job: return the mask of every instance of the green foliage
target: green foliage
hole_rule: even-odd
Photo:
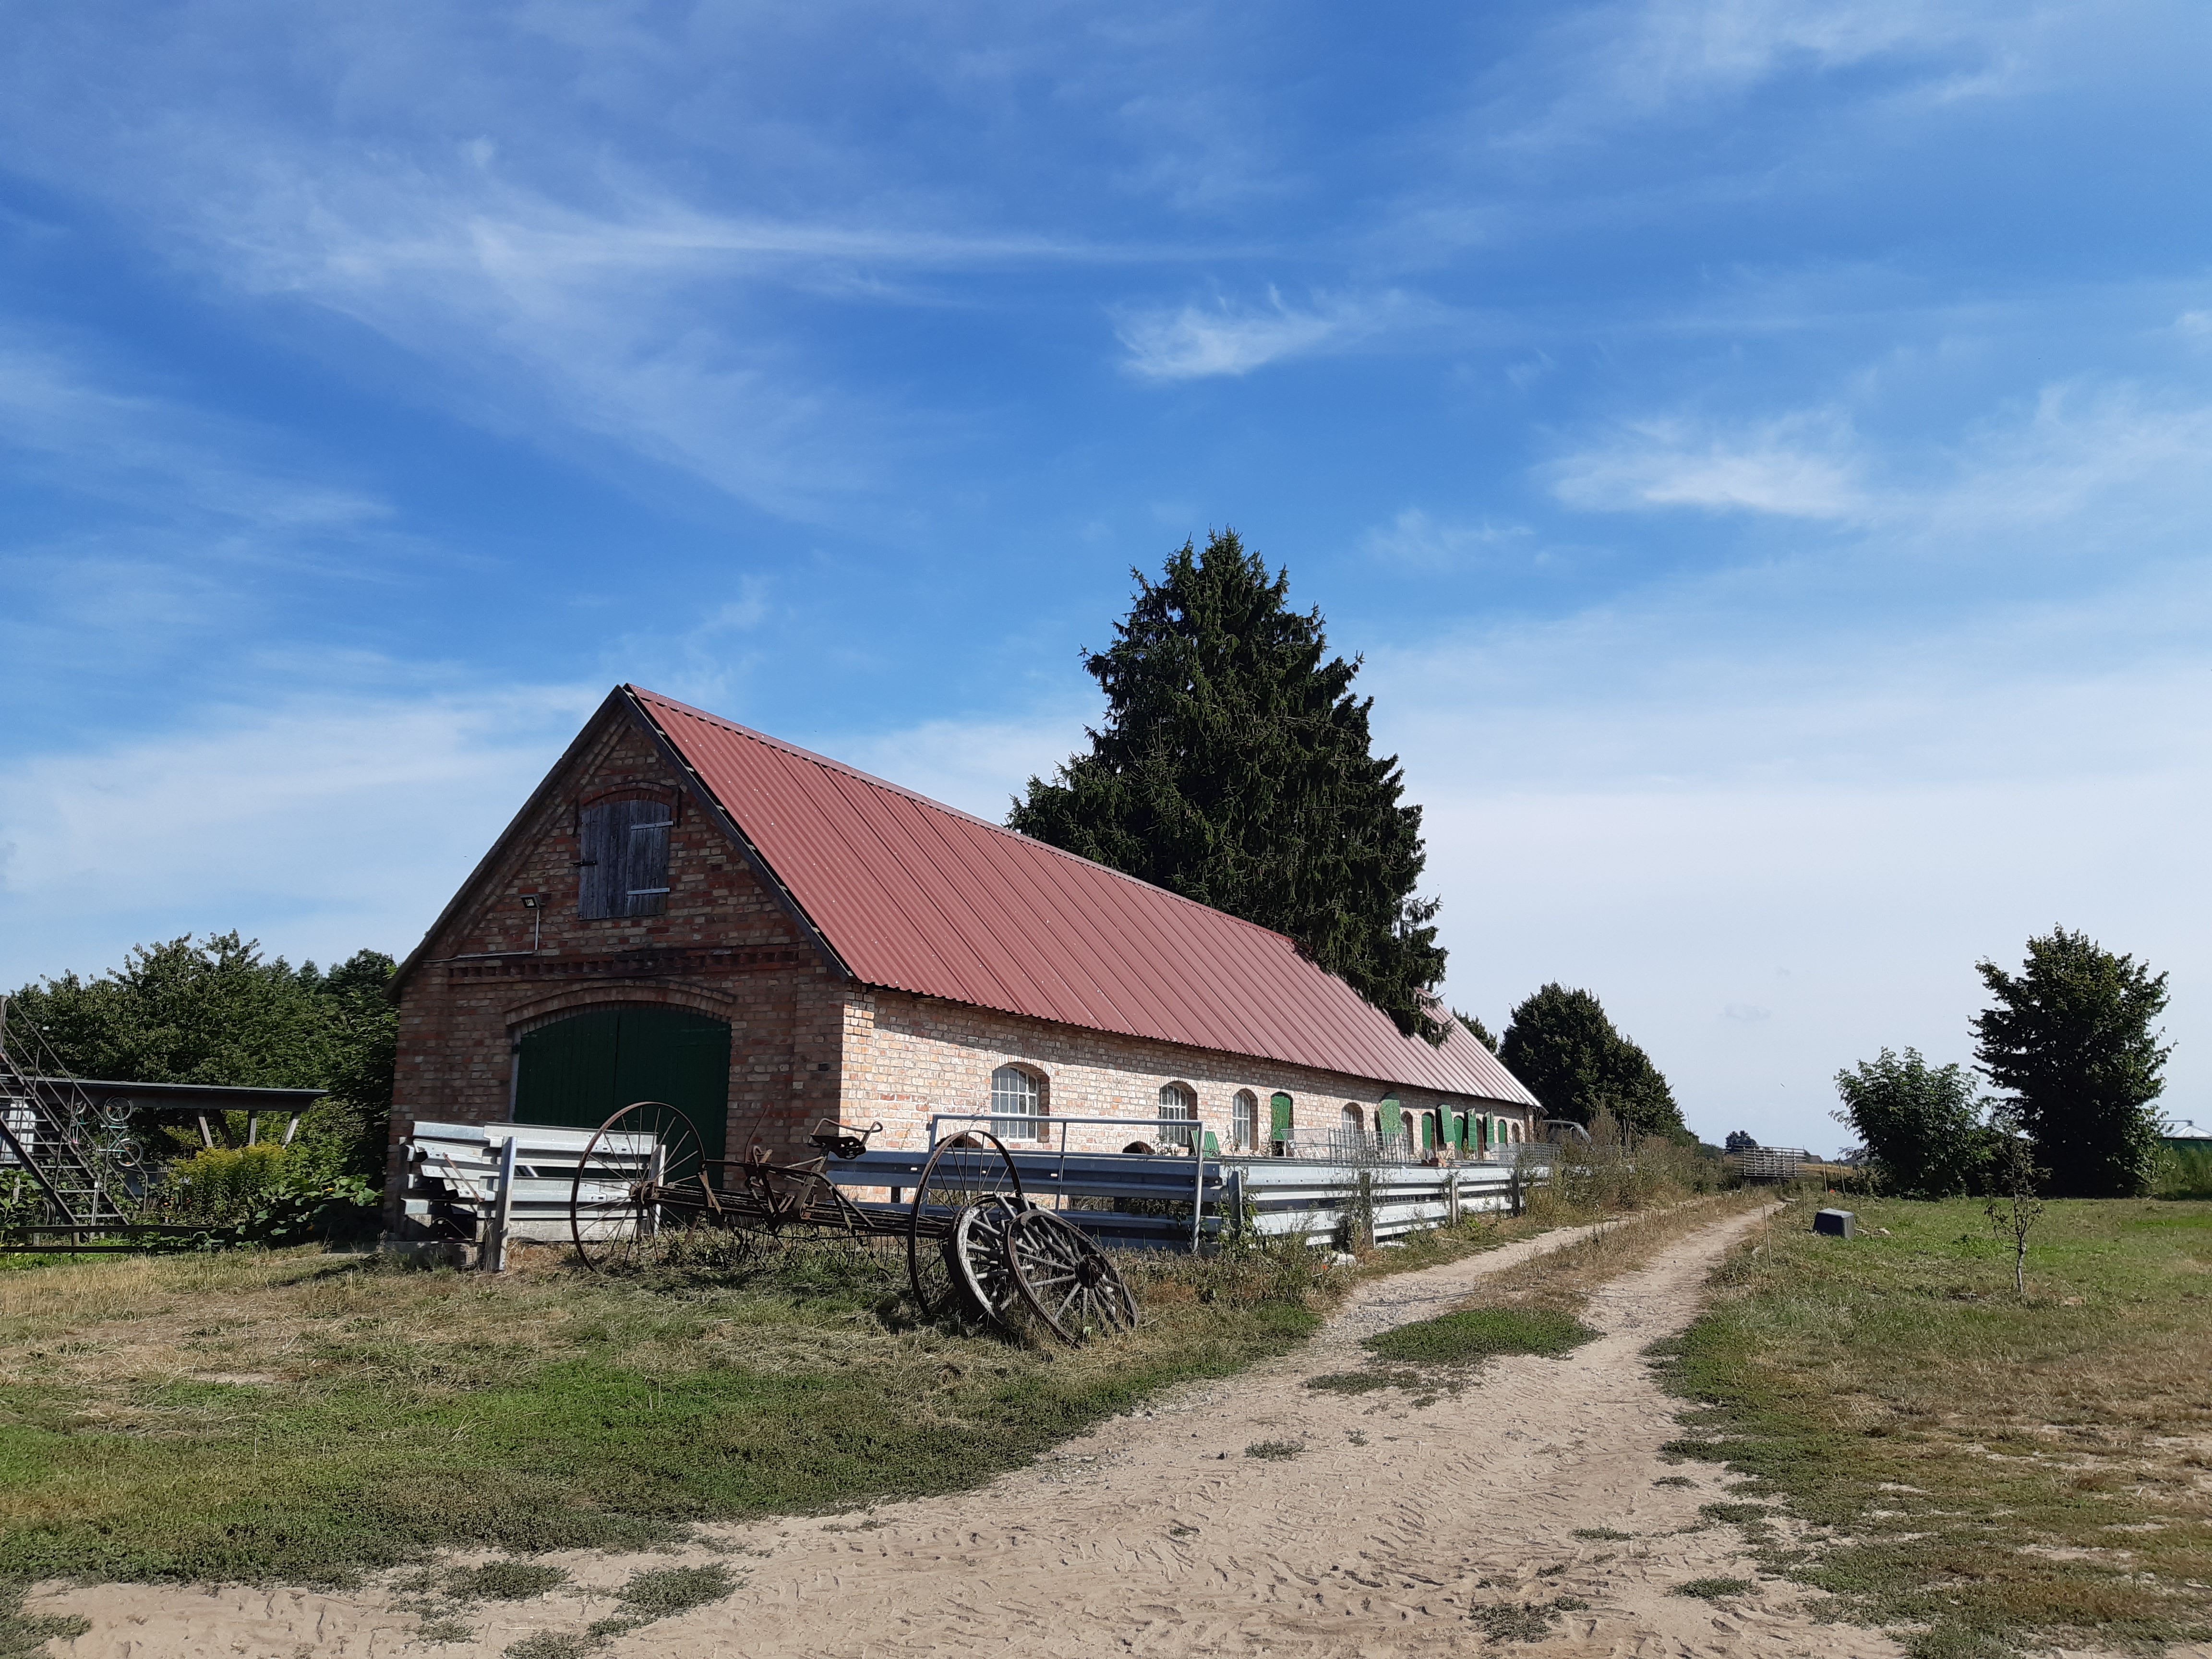
[[[570,1576],[565,1569],[544,1564],[497,1559],[474,1568],[458,1569],[448,1575],[442,1588],[447,1595],[461,1601],[520,1601],[532,1599],[564,1583]]]
[[[1404,781],[1395,759],[1370,753],[1370,701],[1350,695],[1358,663],[1328,657],[1320,613],[1288,609],[1286,574],[1269,577],[1264,563],[1227,530],[1172,555],[1158,585],[1137,572],[1138,594],[1111,647],[1084,659],[1108,697],[1106,720],[1049,782],[1033,777],[1006,818],[1010,828],[1288,935],[1320,966],[1342,977],[1405,1030],[1441,1042],[1445,1032],[1425,994],[1443,977],[1445,957],[1432,922],[1437,902],[1413,896],[1425,862],[1419,806],[1401,805]]]
[[[1249,1443],[1244,1449],[1244,1456],[1264,1461],[1285,1461],[1301,1455],[1305,1448],[1301,1443],[1282,1440],[1269,1440]]]
[[[333,1173],[313,1149],[264,1143],[237,1148],[208,1148],[173,1162],[160,1196],[161,1209],[170,1219],[233,1230],[249,1241],[276,1246],[302,1243],[356,1230],[377,1201],[376,1189],[360,1176]]]
[[[1852,1127],[1873,1159],[1884,1190],[1908,1198],[1943,1198],[1976,1190],[1992,1152],[1994,1139],[1983,1125],[1981,1103],[1973,1080],[1959,1063],[1931,1068],[1916,1049],[1908,1048],[1901,1057],[1883,1048],[1876,1060],[1837,1073],[1835,1081],[1845,1108],[1832,1115]]]
[[[1488,1029],[1478,1016],[1455,1009],[1452,1016],[1474,1036],[1495,1055],[1498,1051],[1498,1040]]]
[[[1503,1603],[1472,1608],[1468,1617],[1484,1632],[1486,1642],[1494,1644],[1540,1642],[1549,1635],[1560,1613],[1585,1610],[1591,1605],[1585,1599],[1566,1595],[1548,1603]]]
[[[1751,1581],[1735,1577],[1709,1577],[1687,1581],[1675,1587],[1671,1593],[1682,1596],[1716,1601],[1747,1594],[1753,1588]]]
[[[1617,1031],[1594,994],[1548,983],[1515,1008],[1498,1051],[1502,1062],[1535,1095],[1548,1116],[1589,1125],[1601,1111],[1609,1112],[1632,1136],[1691,1139],[1666,1079],[1639,1046]]]
[[[2212,1147],[2165,1145],[2160,1149],[2154,1166],[2154,1189],[2159,1197],[2172,1199],[2212,1199]]]
[[[2136,1194],[2148,1190],[2162,1127],[2154,1103],[2164,1089],[2160,1073],[2170,1050],[2150,1028],[2167,1003],[2166,975],[2104,950],[2085,934],[2061,928],[2029,940],[2023,970],[2017,977],[1984,960],[1977,968],[1996,1004],[1975,1017],[1979,1066],[1991,1081],[2014,1096],[2014,1109],[2057,1194],[2089,1197]]]
[[[380,1175],[392,1088],[397,1019],[385,993],[395,964],[388,955],[365,950],[325,973],[310,961],[295,970],[283,957],[264,960],[259,945],[233,932],[197,941],[190,935],[131,950],[123,967],[91,980],[69,972],[15,992],[10,1005],[40,1031],[63,1066],[76,1076],[125,1081],[327,1089],[331,1092],[303,1116],[295,1146],[323,1164],[329,1174]],[[244,1139],[242,1115],[226,1127],[234,1139]]]
[[[1547,1310],[1491,1307],[1468,1310],[1398,1327],[1366,1339],[1362,1345],[1384,1359],[1408,1364],[1466,1364],[1506,1354],[1528,1354],[1559,1358],[1600,1334],[1568,1314]]]

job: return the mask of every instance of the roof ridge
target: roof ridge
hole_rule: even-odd
[[[866,772],[857,767],[629,682],[623,687],[636,696],[664,706],[905,798],[933,810],[963,820],[1022,844],[1077,863],[1188,906],[1296,946],[1291,936],[1211,906],[1123,872],[939,801],[906,787]]]

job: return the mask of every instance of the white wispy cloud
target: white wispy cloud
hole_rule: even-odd
[[[13,985],[38,974],[113,966],[128,945],[157,936],[238,927],[298,956],[340,957],[366,945],[400,954],[410,948],[606,690],[604,686],[549,687],[290,698],[250,707],[204,710],[181,730],[15,759],[0,767],[0,983]]]
[[[1631,422],[1601,442],[1565,455],[1546,469],[1552,490],[1566,505],[1588,509],[1619,511],[1674,507],[1742,511],[1813,520],[1842,520],[1859,515],[1868,506],[1850,423],[1838,410],[1796,412],[1750,426],[1723,427],[1684,416],[1654,416]]]
[[[357,531],[390,518],[389,505],[366,491],[315,478],[304,465],[283,466],[273,453],[285,447],[276,434],[215,415],[184,399],[129,386],[76,350],[17,331],[0,333],[0,466],[118,505],[155,508],[163,519],[193,514],[279,536]]]
[[[1741,93],[1788,72],[1837,72],[1889,59],[1912,71],[1879,100],[1941,103],[2019,90],[2034,79],[2027,52],[2039,31],[2040,7],[2004,0],[1928,0],[1906,4],[1863,0],[1626,0],[1571,14],[1553,30],[1531,62],[1513,66],[1521,79],[1545,64],[1540,82],[1552,88],[1540,114],[1507,118],[1503,141],[1516,146],[1544,145]],[[1501,99],[1501,111],[1525,109],[1530,95],[1520,88]]]
[[[1115,333],[1125,351],[1123,368],[1139,379],[1163,381],[1243,375],[1270,363],[1321,352],[1344,349],[1391,330],[1431,319],[1431,309],[1404,295],[1394,293],[1353,298],[1319,298],[1306,307],[1293,306],[1270,287],[1263,304],[1246,305],[1223,297],[1211,304],[1124,311],[1115,318]]]
[[[1418,507],[1402,509],[1387,525],[1369,529],[1360,538],[1360,550],[1371,558],[1411,569],[1428,571],[1450,570],[1508,554],[1521,557],[1539,556],[1534,531],[1526,525],[1482,519],[1473,521],[1440,520]]]
[[[1886,1045],[1967,1058],[1967,1018],[1982,998],[1972,966],[2063,921],[2173,971],[2178,1092],[2212,1079],[2212,949],[2192,921],[2208,892],[2194,828],[2212,808],[2212,573],[2200,535],[2212,507],[2212,410],[2121,385],[2069,384],[1966,427],[1902,484],[1860,481],[1858,515],[1807,547],[1785,518],[1774,526],[1771,559],[1639,587],[1569,616],[1461,626],[1437,640],[1370,652],[1379,740],[1402,755],[1431,846],[1429,888],[1443,895],[1454,1001],[1492,1018],[1547,978],[1592,986],[1627,1030],[1667,1034],[1662,1059],[1698,1128],[1820,1146],[1833,1071]],[[1960,592],[1958,604],[1900,604],[1905,591]]]

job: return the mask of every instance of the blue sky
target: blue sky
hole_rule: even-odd
[[[633,678],[987,813],[1074,746],[1096,706],[1076,652],[1106,641],[1136,567],[1231,524],[1325,611],[1424,804],[1456,1001],[1492,1022],[1547,979],[1590,986],[1671,1076],[1695,1127],[1831,1146],[1832,1073],[1886,1044],[1966,1059],[1976,961],[2063,922],[2172,971],[2172,1109],[2202,1118],[2212,1057],[2203,824],[2212,696],[2212,225],[2204,210],[2212,15],[2196,4],[1788,4],[1762,0],[1452,7],[289,4],[220,0],[183,7],[6,5],[0,131],[0,981],[112,964],[135,940],[238,926],[295,958],[407,948],[608,685]]]

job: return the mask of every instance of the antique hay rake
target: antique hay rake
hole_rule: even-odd
[[[860,1130],[824,1119],[809,1137],[817,1152],[804,1158],[781,1153],[759,1133],[749,1137],[743,1157],[710,1157],[690,1118],[665,1102],[637,1102],[615,1113],[594,1133],[576,1166],[570,1200],[571,1234],[580,1261],[598,1272],[635,1269],[684,1234],[732,1234],[757,1243],[790,1239],[902,1242],[912,1291],[926,1318],[966,1313],[1005,1322],[1023,1308],[1066,1343],[1134,1327],[1137,1304],[1109,1257],[1069,1220],[1028,1198],[1014,1160],[996,1136],[977,1129],[933,1148],[907,1202],[853,1200],[830,1176],[830,1160],[859,1158],[881,1124]]]

